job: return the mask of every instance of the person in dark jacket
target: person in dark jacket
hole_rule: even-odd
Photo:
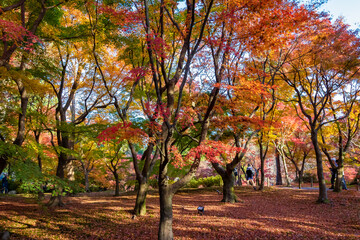
[[[2,180],[2,193],[3,191],[6,195],[8,192],[8,182],[6,174]]]
[[[331,185],[330,189],[334,189],[335,180],[338,174],[338,160],[337,160],[333,158],[332,161],[334,161],[334,164],[335,168],[330,168],[331,174],[332,175],[331,178]],[[347,188],[344,173],[341,180],[342,185],[342,189],[347,190],[348,190]]]
[[[250,164],[249,163],[246,171],[246,177],[247,183],[251,185],[251,187],[252,185],[255,191],[256,189],[253,179],[254,175],[254,174],[253,170]]]

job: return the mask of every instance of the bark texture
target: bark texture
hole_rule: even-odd
[[[173,216],[172,205],[173,194],[169,191],[169,189],[165,187],[161,187],[159,188],[160,192],[160,207],[161,205],[160,212],[160,222],[159,226],[158,239],[161,240],[172,240],[173,238],[172,223]]]
[[[148,189],[148,185],[146,181],[144,181],[139,183],[139,189],[138,189],[136,201],[134,209],[134,214],[138,216],[140,215],[142,216],[146,214],[146,198]]]
[[[235,182],[234,174],[230,174],[228,175],[224,175],[222,176],[223,184],[223,199],[220,201],[225,202],[234,203],[238,201],[236,196],[234,192],[234,180]]]

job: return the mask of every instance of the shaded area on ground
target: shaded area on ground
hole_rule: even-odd
[[[360,239],[360,192],[353,190],[336,193],[329,191],[330,204],[316,204],[317,192],[305,189],[299,190],[291,188],[266,188],[263,192],[253,190],[249,187],[236,187],[236,193],[241,202],[233,204],[220,203],[222,196],[217,194],[216,189],[184,190],[175,196],[173,204],[174,212],[174,220],[173,224],[175,239],[304,239]],[[132,211],[136,195],[129,193],[119,197],[114,197],[108,192],[84,194],[65,198],[66,208],[49,209],[43,205],[38,205],[34,200],[16,196],[0,196],[0,231],[7,230],[11,232],[13,239],[156,239],[157,235],[159,216],[158,195],[153,191],[148,197],[148,216],[132,219]],[[197,206],[205,206],[205,212],[203,216],[197,214]]]

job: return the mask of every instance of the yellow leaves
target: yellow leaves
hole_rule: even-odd
[[[3,79],[9,79],[13,80],[18,79],[18,80],[27,81],[25,80],[29,77],[22,71],[22,72],[14,70],[8,70],[4,67],[1,67],[0,70],[0,77]]]
[[[71,7],[63,6],[62,8],[64,11],[63,20],[62,24],[66,27],[71,27],[75,25],[83,24],[89,21],[86,15],[78,9]]]
[[[29,73],[25,71],[9,70],[8,71],[5,67],[1,67],[0,70],[0,79],[9,79],[15,82],[20,86],[25,86],[28,91],[28,92],[32,92],[38,94],[47,93],[50,91],[49,86],[45,85],[43,82],[36,78],[35,78]]]

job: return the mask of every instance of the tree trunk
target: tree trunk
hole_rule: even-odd
[[[41,173],[42,171],[42,156],[40,152],[41,151],[40,144],[40,137],[41,131],[34,131],[35,138],[39,151],[37,155],[38,164],[40,171]],[[45,185],[41,185],[41,187],[42,189],[38,191],[38,201],[40,202],[44,200],[45,199],[45,195],[43,191],[43,186]]]
[[[288,171],[286,161],[284,157],[282,155],[281,157],[283,164],[284,168],[285,176],[287,187],[290,187],[291,186],[290,179],[288,173]]]
[[[120,194],[120,189],[119,180],[119,176],[117,172],[112,173],[114,174],[115,182],[115,196],[119,196]]]
[[[67,159],[65,154],[64,153],[60,153],[60,156],[58,158],[58,165],[57,169],[56,176],[62,179],[64,179],[65,175],[65,170],[64,172],[67,163]]]
[[[23,146],[22,145],[25,139],[26,130],[25,132],[26,122],[26,115],[28,103],[28,97],[27,92],[22,81],[20,80],[15,80],[16,84],[17,84],[20,95],[21,112],[19,113],[18,124],[18,130],[16,138],[14,141],[14,144],[19,146]]]
[[[225,174],[221,176],[223,181],[223,199],[220,201],[224,202],[228,202],[233,203],[237,202],[237,198],[235,194],[234,193],[234,173],[228,174],[228,172],[225,172]]]
[[[259,155],[261,163],[260,167],[261,181],[259,186],[259,190],[263,190],[264,189],[265,181],[265,160],[268,148],[267,146],[264,150],[263,141],[263,137],[262,133],[258,141],[259,145]]]
[[[318,142],[317,135],[317,131],[313,129],[311,131],[311,136],[312,144],[313,144],[316,157],[317,171],[318,180],[319,184],[319,194],[317,202],[322,203],[327,203],[328,201],[327,195],[327,191],[324,177],[323,172],[322,157],[320,148]]]
[[[134,209],[134,214],[137,216],[146,214],[146,197],[148,189],[148,187],[147,180],[143,178],[141,181],[137,181],[139,182],[139,188],[137,194],[136,203]]]
[[[242,177],[240,171],[238,173],[238,185],[241,186],[242,186]]]
[[[275,146],[275,151],[276,167],[276,185],[280,185],[284,184],[282,182],[281,170],[280,159],[280,154],[277,148]]]
[[[49,202],[47,204],[48,207],[64,207],[65,205],[62,201],[61,195],[57,195],[59,196],[53,196],[51,197]]]
[[[340,167],[337,169],[337,173],[334,189],[333,191],[336,192],[341,192],[342,188],[342,180],[344,173],[344,167]]]
[[[17,133],[16,138],[13,143],[14,144],[19,146],[23,146],[22,145],[25,139],[26,130],[25,132],[26,122],[26,115],[28,103],[28,97],[27,92],[22,82],[22,81],[17,79],[15,82],[17,84],[20,96],[20,105],[21,111],[19,112],[18,123],[18,129]],[[6,167],[8,163],[8,156],[4,155],[0,156],[0,175]],[[19,68],[23,69],[22,67]]]
[[[305,166],[305,163],[308,153],[307,154],[304,150],[303,155],[304,153],[303,158],[301,168],[298,172],[299,172],[298,181],[299,179],[299,189],[301,189],[301,185],[303,182],[303,178]]]
[[[160,219],[158,237],[159,240],[173,240],[172,221],[173,217],[172,206],[173,193],[170,192],[168,187],[164,186],[160,186],[159,188],[160,200]]]
[[[64,153],[60,153],[60,155],[58,158],[58,164],[57,169],[56,176],[62,179],[64,179],[65,175],[64,170],[66,166],[67,160],[66,156]],[[62,190],[63,189],[59,189],[59,194],[56,196],[52,196],[50,199],[50,200],[47,205],[50,207],[57,207],[55,206],[62,207],[66,205],[62,202],[61,196]]]
[[[84,173],[85,181],[85,191],[88,192],[90,191],[89,186],[89,174],[86,170]]]
[[[260,186],[259,173],[260,168],[256,169],[255,170],[255,176],[256,186]]]
[[[302,188],[303,176],[303,171],[302,170],[298,172],[298,184],[300,190]]]
[[[68,161],[67,168],[67,179],[71,181],[75,181],[75,168],[74,163],[75,162],[71,161],[69,163]],[[71,150],[73,150],[72,148]]]
[[[261,169],[260,167],[261,180],[259,188],[259,190],[263,190],[264,189],[265,179],[264,168],[265,170],[265,158],[263,157],[261,157]]]

